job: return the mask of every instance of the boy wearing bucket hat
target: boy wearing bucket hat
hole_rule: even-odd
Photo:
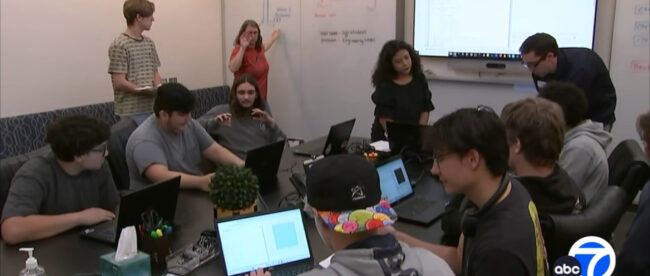
[[[446,262],[429,251],[419,248],[412,248],[396,239],[392,234],[381,234],[381,227],[394,224],[397,214],[386,201],[381,199],[381,193],[378,175],[374,166],[359,156],[347,155],[334,155],[326,158],[314,164],[311,168],[307,178],[307,202],[314,212],[316,227],[324,243],[334,251],[330,266],[324,269],[316,269],[300,275],[309,276],[346,275],[454,275]],[[271,275],[258,270],[250,273],[250,275]]]

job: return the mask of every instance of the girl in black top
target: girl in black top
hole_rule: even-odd
[[[371,141],[386,140],[386,121],[396,121],[400,122],[425,125],[428,123],[429,113],[434,107],[431,100],[432,96],[422,70],[419,56],[414,50],[412,46],[401,40],[392,40],[385,43],[380,53],[375,70],[372,76],[372,83],[375,88],[371,101],[376,105],[374,113],[375,118],[371,131]]]

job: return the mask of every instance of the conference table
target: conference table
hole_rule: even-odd
[[[48,275],[100,275],[100,256],[115,251],[115,246],[81,237],[78,233],[83,229],[75,229],[44,240],[13,245],[0,244],[0,275],[17,275],[24,267],[27,254],[17,250],[22,247],[35,247],[34,255],[38,260],[39,265],[44,267]],[[180,226],[178,230],[173,236],[172,249],[177,250],[197,241],[202,231],[207,230],[214,230],[214,221],[213,206],[206,192],[187,190],[181,190],[178,199],[175,217],[175,223]],[[278,188],[262,197],[267,207],[271,209],[278,207],[284,197],[295,190],[289,179],[292,173],[303,171],[302,162],[308,158],[294,155],[292,148],[286,148],[283,153],[278,174]],[[428,171],[431,164],[407,164],[407,171],[425,170],[414,188],[415,193],[426,196],[434,200],[446,200],[447,196],[441,184]],[[439,220],[429,225],[421,225],[398,221],[394,227],[404,232],[427,241],[438,242],[442,235]],[[315,262],[319,262],[333,253],[322,241],[311,219],[305,216],[305,223]],[[219,255],[193,271],[190,275],[225,275],[221,258]],[[306,143],[324,144],[325,136]],[[162,269],[152,269],[152,275],[161,275]],[[352,138],[350,142],[362,140],[360,138]]]

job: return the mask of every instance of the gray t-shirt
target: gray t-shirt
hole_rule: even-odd
[[[253,149],[261,147],[286,138],[285,134],[282,132],[276,123],[274,127],[270,128],[264,123],[258,120],[254,120],[251,115],[247,115],[240,117],[232,117],[231,122],[231,126],[220,126],[214,119],[216,116],[224,113],[231,113],[229,105],[225,104],[216,106],[198,119],[198,121],[207,131],[211,135],[223,146],[231,151],[245,161],[247,152]]]
[[[6,202],[2,214],[2,220],[16,216],[26,216],[35,214],[56,215],[81,211],[88,208],[97,207],[112,211],[114,211],[119,202],[119,195],[107,163],[103,164],[99,170],[86,170],[75,176],[67,174],[60,166],[52,153],[32,159],[23,165],[17,172],[13,178]]]
[[[169,133],[161,128],[155,116],[151,115],[131,134],[126,146],[126,159],[130,177],[130,189],[137,189],[153,183],[144,176],[144,172],[151,164],[160,164],[165,166],[171,171],[175,171],[195,175],[201,175],[200,164],[202,152],[214,143],[212,139],[205,130],[199,123],[192,119],[187,123],[182,133],[178,134]]]

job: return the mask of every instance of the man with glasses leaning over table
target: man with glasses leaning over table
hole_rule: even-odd
[[[593,50],[586,48],[559,48],[554,36],[544,33],[538,33],[529,37],[524,41],[519,49],[524,66],[532,73],[533,80],[538,91],[543,87],[543,83],[554,81],[560,81],[572,83],[579,87],[584,91],[589,103],[589,107],[586,117],[590,120],[603,123],[606,130],[610,131],[615,120],[615,111],[617,99],[615,88],[611,80],[609,72],[601,58]]]
[[[19,169],[13,179],[3,211],[1,224],[2,236],[5,242],[11,244],[41,239],[53,236],[78,226],[92,225],[115,218],[113,211],[119,203],[119,195],[108,166],[104,161],[107,151],[106,142],[110,134],[110,127],[106,123],[95,118],[83,115],[73,115],[58,120],[48,127],[46,139],[53,152],[30,160]]]

